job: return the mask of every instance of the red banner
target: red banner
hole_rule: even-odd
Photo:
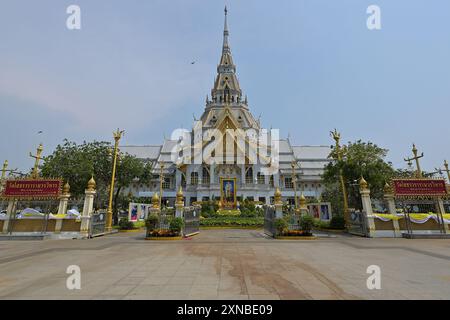
[[[393,179],[393,187],[395,195],[400,196],[443,196],[447,195],[447,192],[445,180],[441,179]]]
[[[3,192],[3,196],[9,198],[18,198],[16,199],[25,198],[29,199],[50,198],[56,198],[60,195],[61,191],[62,181],[58,179],[40,179],[38,180],[10,180],[6,181],[5,188]]]

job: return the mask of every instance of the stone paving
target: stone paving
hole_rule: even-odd
[[[202,230],[200,235],[188,240],[176,241],[145,241],[143,233],[124,233],[88,240],[4,241],[0,241],[0,299],[6,299],[450,299],[450,240],[371,239],[342,236],[307,241],[275,240],[265,237],[261,230]],[[66,270],[69,265],[78,265],[81,269],[81,290],[67,290],[66,285]],[[369,290],[365,284],[368,276],[366,272],[368,265],[378,265],[381,269],[381,290]]]

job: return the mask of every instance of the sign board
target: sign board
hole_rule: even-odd
[[[445,180],[441,179],[393,179],[393,189],[396,196],[428,196],[432,197],[441,196],[446,196],[447,192]]]
[[[59,197],[61,193],[62,183],[62,179],[18,179],[16,180],[7,180],[1,197],[7,198],[20,199],[55,199]]]

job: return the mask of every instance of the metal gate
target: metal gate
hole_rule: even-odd
[[[200,208],[192,206],[193,207],[185,207],[183,212],[184,218],[184,227],[183,234],[185,237],[188,236],[195,234],[199,232],[200,222]]]
[[[90,221],[89,236],[92,237],[100,236],[105,234],[106,220],[106,213],[104,212],[97,212],[92,214]]]
[[[442,213],[439,212],[436,201],[434,200],[421,200],[420,202],[416,200],[401,200],[400,203],[403,210],[405,221],[406,230],[408,235],[413,235],[415,229],[411,220],[410,214],[419,213],[427,213],[425,214],[431,213],[436,214],[438,220],[439,226],[439,233],[446,234]],[[419,229],[416,233],[423,233]]]
[[[350,218],[348,229],[348,231],[350,234],[362,236],[366,237],[367,235],[367,228],[365,218],[365,214],[364,212],[356,211],[352,211],[349,216]]]
[[[275,207],[273,206],[265,206],[264,225],[264,233],[272,237],[276,236],[276,231],[275,222],[276,214]]]

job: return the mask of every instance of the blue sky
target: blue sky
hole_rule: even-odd
[[[242,89],[248,95],[250,108],[256,117],[262,115],[262,124],[267,127],[280,128],[282,137],[290,134],[292,144],[300,145],[331,145],[329,131],[336,127],[341,131],[344,141],[359,139],[368,140],[390,149],[388,159],[398,166],[404,166],[403,157],[410,155],[411,143],[415,142],[424,154],[423,167],[428,171],[450,159],[450,1],[376,0],[285,0],[275,1],[253,0],[163,0],[133,1],[103,0],[39,1],[1,0],[0,5],[0,102],[2,133],[0,137],[0,161],[8,159],[11,166],[26,169],[34,163],[26,154],[43,141],[46,154],[65,138],[80,142],[84,140],[112,140],[112,130],[118,127],[127,130],[122,144],[158,144],[176,128],[191,126],[193,115],[200,116],[204,107],[204,101],[212,86],[221,49],[224,5],[229,7],[230,42]],[[82,30],[70,32],[66,27],[66,9],[71,3],[81,6]],[[369,31],[366,26],[366,9],[371,4],[380,5],[382,17],[382,31]]]

